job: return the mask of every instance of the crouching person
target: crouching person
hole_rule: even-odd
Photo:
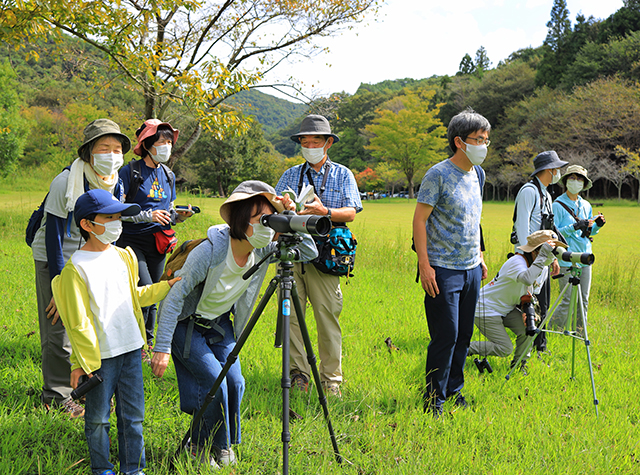
[[[247,281],[242,277],[255,264],[278,248],[275,231],[259,222],[262,216],[295,209],[295,205],[289,197],[276,197],[276,192],[271,186],[260,181],[243,181],[222,205],[219,212],[226,224],[209,227],[207,238],[190,252],[183,266],[176,274],[182,276],[182,280],[172,289],[160,307],[156,343],[151,365],[154,374],[159,377],[163,376],[172,355],[177,377],[182,412],[194,415],[198,413],[234,347],[250,316],[268,269],[267,261]],[[195,461],[213,469],[237,463],[232,445],[241,443],[240,407],[245,387],[239,357],[231,366],[224,380],[191,433],[191,442],[185,449]],[[311,260],[317,257],[317,250],[311,235],[305,234],[299,246],[301,261]]]
[[[555,259],[553,252],[556,246],[567,246],[556,239],[558,235],[548,230],[541,230],[533,233],[527,237],[527,244],[519,247],[525,254],[515,254],[505,262],[495,277],[482,288],[475,312],[475,324],[487,341],[471,341],[469,355],[508,357],[513,350],[513,343],[506,329],[511,330],[516,336],[516,347],[511,364],[512,368],[520,358],[526,349],[526,327],[522,304],[531,300],[532,295],[539,292],[542,284],[546,281],[548,272],[547,266]],[[526,355],[521,364],[521,369],[526,373]]]
[[[86,394],[85,415],[85,431],[93,474],[112,475],[114,466],[109,461],[109,419],[111,398],[115,393],[118,428],[120,471],[125,474],[142,474],[146,464],[142,426],[144,415],[144,398],[141,359],[141,350],[145,342],[145,328],[141,308],[157,302],[166,296],[170,288],[179,278],[144,287],[138,287],[138,264],[135,254],[130,248],[121,249],[112,245],[119,237],[122,229],[120,217],[135,215],[141,211],[138,205],[121,203],[110,193],[100,188],[82,194],[74,205],[74,219],[86,244],[72,255],[60,274],[52,282],[53,296],[71,343],[71,387],[76,388],[81,377],[99,375],[104,381]]]

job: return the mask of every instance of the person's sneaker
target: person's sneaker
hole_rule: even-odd
[[[291,387],[296,388],[303,392],[308,392],[309,384],[309,378],[301,372],[295,372],[291,373]]]
[[[339,398],[343,397],[342,396],[338,382],[324,381],[321,383],[325,393],[332,396]]]
[[[61,408],[63,412],[67,414],[71,419],[79,418],[84,416],[85,410],[82,406],[76,403],[73,399],[69,399],[61,404]]]
[[[443,412],[442,406],[441,406],[434,404],[425,404],[424,407],[424,413],[426,414],[430,414],[435,420],[439,419]]]
[[[103,471],[100,475],[117,475],[111,470],[105,470],[107,471]],[[144,475],[143,473],[142,475]]]
[[[237,461],[236,456],[232,448],[224,449],[218,448],[217,446],[213,446],[212,448],[215,460],[221,466],[236,465]]]
[[[191,444],[190,446],[186,446],[190,457],[194,460],[204,465],[208,465],[211,469],[220,469],[220,467],[216,461],[215,457],[209,453],[209,451],[204,448],[196,445]]]
[[[529,375],[528,374],[528,367],[527,360],[522,360],[519,365],[519,369],[521,373],[525,376]],[[510,365],[510,369],[511,369],[515,368],[517,362],[513,361],[512,361]]]
[[[458,394],[454,403],[454,405],[462,409],[466,409],[469,407],[469,403],[467,402],[465,398],[462,394],[458,393]]]

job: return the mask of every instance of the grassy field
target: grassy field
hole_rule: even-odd
[[[359,241],[355,277],[343,284],[344,382],[342,399],[328,401],[344,464],[336,464],[316,394],[292,394],[292,408],[304,418],[291,423],[290,473],[403,474],[579,474],[640,473],[640,452],[638,388],[640,376],[638,340],[640,308],[637,282],[640,275],[640,207],[607,201],[602,209],[608,222],[594,242],[595,263],[589,315],[589,333],[600,415],[596,419],[585,351],[578,346],[576,378],[571,381],[571,342],[568,337],[550,335],[550,354],[531,359],[529,376],[516,375],[508,382],[504,381],[509,359],[490,358],[495,373],[480,375],[469,358],[467,367],[465,393],[473,408],[465,411],[446,406],[446,416],[436,421],[423,415],[420,397],[428,337],[422,302],[424,293],[414,281],[416,260],[410,248],[410,224],[415,203],[399,199],[367,203],[352,227]],[[0,190],[0,273],[0,474],[71,474],[90,473],[82,421],[71,421],[57,413],[47,413],[37,400],[42,382],[39,367],[39,343],[32,256],[23,239],[25,223],[45,193],[5,184]],[[238,446],[239,465],[222,473],[279,473],[281,469],[281,351],[273,347],[276,308],[272,300],[240,356],[248,387],[243,403],[243,443]],[[189,417],[180,413],[176,377],[171,366],[163,379],[156,379],[145,364],[147,475],[169,474],[169,459],[188,427]],[[496,273],[509,250],[512,203],[486,203],[483,217],[490,277]],[[188,200],[202,208],[204,212],[177,229],[181,240],[202,236],[208,226],[221,222],[217,209],[223,200],[192,197]],[[180,459],[175,474],[201,473],[185,459]],[[112,461],[117,461],[114,419]],[[384,339],[391,338],[398,350],[389,351]]]

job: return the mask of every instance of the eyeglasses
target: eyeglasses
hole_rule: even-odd
[[[477,145],[482,145],[486,144],[486,145],[488,148],[491,142],[491,141],[482,137],[476,137],[478,138],[470,137],[466,137],[466,141],[467,140],[475,141],[473,142]]]

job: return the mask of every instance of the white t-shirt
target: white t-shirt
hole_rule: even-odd
[[[242,280],[242,275],[253,266],[255,259],[253,251],[249,257],[246,264],[242,267],[238,266],[234,259],[231,247],[231,242],[230,240],[225,264],[225,268],[217,282],[211,282],[212,279],[207,278],[205,284],[202,295],[197,307],[196,312],[200,317],[212,320],[230,310],[235,303],[248,287],[252,279]],[[210,268],[209,273],[215,270]]]
[[[527,286],[517,281],[517,277],[528,269],[524,256],[516,254],[505,262],[495,277],[481,289],[480,294],[475,313],[476,317],[491,316],[505,316],[520,304],[520,300],[522,296],[534,291],[533,286]]]
[[[113,246],[109,246],[105,252],[95,252],[80,250],[76,251],[71,258],[72,262],[87,285],[90,301],[90,305],[100,349],[101,359],[110,358],[141,348],[144,344],[133,309],[133,304],[129,279],[129,271],[127,266]]]

